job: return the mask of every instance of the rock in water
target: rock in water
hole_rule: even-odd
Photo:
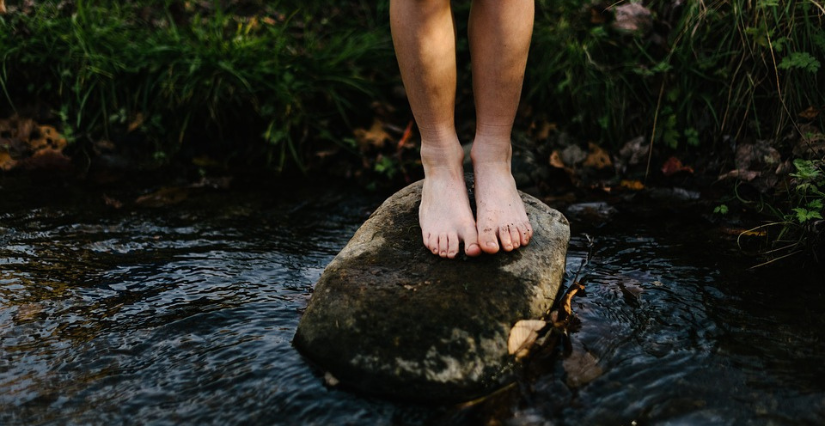
[[[324,270],[293,340],[296,347],[343,384],[370,393],[398,398],[429,401],[465,401],[488,393],[514,380],[515,360],[508,352],[508,333],[516,321],[540,317],[553,303],[562,280],[570,227],[562,215],[531,196],[521,193],[535,234],[529,245],[509,253],[444,259],[434,255],[423,246],[417,215],[422,186],[420,181],[403,189],[384,202],[361,227],[348,244]]]

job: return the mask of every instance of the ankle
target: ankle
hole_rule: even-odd
[[[423,143],[420,152],[421,160],[425,171],[425,175],[430,171],[441,170],[446,169],[461,174],[463,169],[463,165],[464,151],[456,139],[455,143],[441,144]]]
[[[509,139],[502,141],[480,140],[477,137],[473,144],[470,155],[474,167],[488,165],[506,165],[509,171],[512,155],[512,148]]]

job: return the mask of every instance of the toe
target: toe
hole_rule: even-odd
[[[518,227],[521,244],[523,246],[528,244],[532,236],[532,229],[528,221],[523,223]]]
[[[451,259],[457,255],[459,247],[459,238],[457,232],[450,232],[448,235],[448,240],[447,257]]]
[[[519,234],[519,231],[515,224],[511,224],[509,227],[510,236],[512,243],[514,249],[518,248],[522,245],[521,242],[521,238]]]
[[[448,238],[446,233],[444,233],[439,235],[438,242],[438,252],[439,256],[443,258],[447,257],[449,243]]]
[[[478,240],[481,250],[486,253],[491,254],[497,253],[499,250],[499,246],[495,232],[492,227],[485,227],[479,231]]]
[[[460,235],[464,243],[465,255],[473,257],[480,255],[482,252],[479,242],[478,233],[474,226],[467,226]]]
[[[428,237],[428,242],[427,240],[426,246],[432,253],[437,255],[438,253],[438,239],[437,235],[431,234]]]
[[[513,250],[513,244],[511,239],[511,235],[508,226],[503,226],[499,228],[498,233],[499,240],[501,241],[501,245],[504,251],[508,251],[508,252]]]

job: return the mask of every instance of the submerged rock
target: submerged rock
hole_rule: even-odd
[[[417,182],[401,190],[382,204],[327,267],[316,286],[310,303],[298,327],[294,342],[298,349],[344,385],[379,395],[413,400],[456,401],[468,400],[491,392],[514,380],[515,362],[507,347],[509,330],[519,320],[540,317],[553,303],[562,279],[569,233],[568,221],[559,213],[529,195],[521,194],[535,234],[529,245],[513,252],[447,260],[434,255],[423,246],[417,216],[422,182]]]

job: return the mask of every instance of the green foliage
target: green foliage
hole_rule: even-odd
[[[797,159],[793,162],[796,172],[789,175],[793,178],[788,194],[787,207],[788,213],[782,213],[782,208],[770,207],[781,220],[776,224],[781,225],[781,230],[775,242],[779,244],[791,242],[790,247],[794,248],[814,245],[819,237],[818,225],[823,219],[823,213],[825,213],[825,194],[822,190],[825,185],[825,162],[821,160],[807,160]]]
[[[778,68],[787,70],[788,69],[801,69],[815,74],[820,68],[820,62],[807,52],[793,52],[788,56],[784,57],[778,66]]]
[[[348,134],[350,122],[368,113],[370,102],[381,95],[376,80],[392,80],[392,67],[376,70],[371,64],[392,61],[388,31],[369,6],[353,4],[346,8],[326,7],[320,2],[279,1],[256,4],[254,14],[244,14],[241,2],[110,1],[70,3],[51,1],[38,2],[31,13],[16,13],[0,19],[0,86],[9,101],[44,100],[60,113],[64,129],[72,129],[81,141],[104,139],[122,140],[138,133],[155,160],[166,160],[182,149],[205,150],[212,145],[232,144],[234,152],[248,152],[251,158],[266,158],[268,163],[282,169],[289,162],[301,165],[315,142]]]
[[[749,0],[693,1],[646,0],[640,3],[652,13],[638,31],[628,32],[616,28],[613,11],[630,3],[626,1],[590,4],[576,0],[539,0],[526,89],[527,100],[556,122],[577,124],[575,129],[587,137],[612,143],[616,148],[632,137],[652,133],[656,120],[655,140],[670,148],[694,147],[705,141],[714,142],[726,136],[738,139],[749,136],[763,138],[781,133],[809,106],[821,104],[825,79],[819,59],[825,56],[825,8],[820,0],[793,1],[761,0],[754,5]],[[816,121],[822,125],[821,115]]]

